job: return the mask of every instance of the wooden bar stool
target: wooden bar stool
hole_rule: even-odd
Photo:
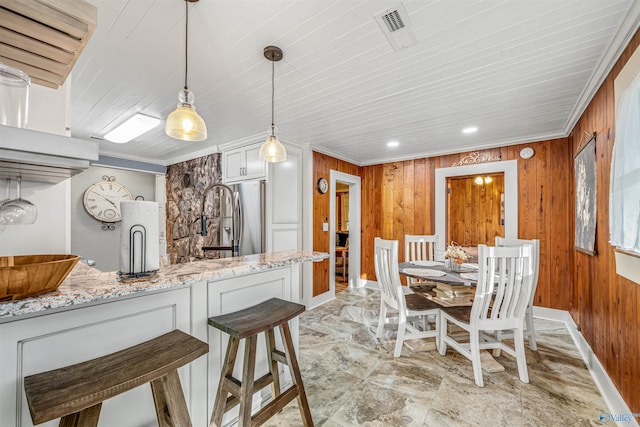
[[[61,417],[59,426],[97,426],[102,403],[105,400],[149,382],[152,390],[159,426],[192,426],[179,378],[177,369],[186,364],[207,353],[209,348],[207,344],[179,330],[174,330],[168,333],[146,342],[105,356],[62,368],[25,377],[25,392],[34,426]]]
[[[272,299],[246,309],[224,315],[208,318],[208,324],[230,335],[211,420],[212,425],[220,427],[224,413],[239,404],[239,427],[258,426],[262,424],[297,397],[304,426],[314,426],[296,357],[288,321],[306,310],[303,305],[274,298]],[[265,332],[269,370],[264,376],[254,381],[257,337],[260,332]],[[253,393],[265,387],[271,383],[272,400],[252,417],[251,414]],[[277,362],[288,365],[294,384],[281,394],[280,390],[280,381]],[[240,340],[244,338],[245,342],[242,382],[232,376]],[[279,326],[285,348],[284,352],[277,350],[273,329]]]

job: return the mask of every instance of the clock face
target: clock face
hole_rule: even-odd
[[[327,192],[328,190],[328,183],[326,179],[322,178],[321,177],[318,181],[317,186],[319,192],[323,194]]]
[[[110,181],[102,181],[92,185],[85,190],[83,201],[86,212],[97,220],[108,223],[113,223],[121,221],[120,201],[125,200],[132,200],[133,198],[128,189],[122,185],[118,183]]]

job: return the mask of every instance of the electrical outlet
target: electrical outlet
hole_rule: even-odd
[[[323,231],[327,232],[328,230],[329,232],[329,224],[325,222],[324,224],[323,222]]]

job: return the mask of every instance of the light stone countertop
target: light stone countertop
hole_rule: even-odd
[[[56,291],[30,298],[14,301],[0,302],[0,323],[16,320],[16,316],[31,315],[45,311],[84,304],[97,303],[114,298],[133,295],[142,292],[148,292],[190,285],[204,280],[215,281],[288,266],[293,264],[312,261],[320,261],[329,257],[328,253],[305,251],[284,251],[238,257],[196,261],[188,263],[170,265],[161,268],[156,276],[148,279],[138,279],[134,281],[118,281],[117,272],[103,272],[79,262]]]

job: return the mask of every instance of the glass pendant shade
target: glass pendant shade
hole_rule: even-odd
[[[194,97],[191,91],[184,89],[179,92],[179,102],[176,109],[168,115],[165,125],[165,133],[169,136],[176,139],[187,141],[202,141],[207,139],[207,130],[205,122],[197,113],[193,103]]]
[[[266,141],[262,145],[259,153],[260,159],[266,162],[281,162],[286,160],[286,150],[282,143],[278,140],[277,135],[277,131],[276,127],[272,125],[269,131],[269,135]]]

